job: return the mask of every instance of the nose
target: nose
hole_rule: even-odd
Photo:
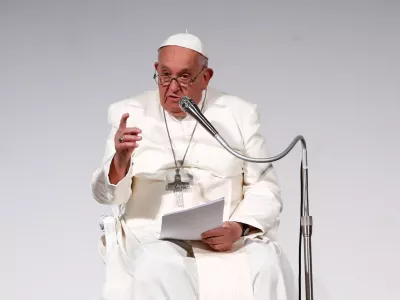
[[[171,81],[170,85],[169,86],[170,91],[174,93],[180,90],[181,88],[178,82],[174,77]]]

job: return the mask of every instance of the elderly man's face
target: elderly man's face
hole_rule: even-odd
[[[201,100],[202,96],[202,92],[207,86],[214,72],[205,66],[206,60],[203,56],[193,50],[177,46],[166,46],[160,50],[158,60],[155,64],[155,67],[159,77],[160,82],[166,82],[163,84],[159,84],[159,92],[161,105],[171,114],[177,117],[182,117],[186,114],[179,108],[179,100],[184,96],[188,96],[198,104]]]

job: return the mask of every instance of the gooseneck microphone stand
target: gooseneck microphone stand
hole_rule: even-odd
[[[281,159],[289,153],[300,140],[302,149],[301,172],[301,208],[300,225],[301,235],[304,241],[304,261],[305,265],[304,269],[305,277],[305,290],[306,300],[313,300],[313,286],[312,263],[312,250],[311,245],[312,227],[313,225],[312,218],[309,214],[308,185],[308,175],[307,152],[306,142],[303,136],[298,135],[283,152],[273,157],[267,158],[253,158],[245,156],[233,150],[204,116],[192,99],[188,97],[184,97],[180,100],[179,104],[182,110],[190,115],[198,121],[221,145],[223,147],[234,156],[245,161],[257,163],[270,163]],[[301,286],[300,275],[299,278],[299,297],[301,300]],[[299,249],[299,258],[301,255],[301,246]],[[301,237],[299,242],[301,244]],[[299,269],[299,274],[300,272],[301,266]]]

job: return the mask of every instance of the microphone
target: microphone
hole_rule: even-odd
[[[185,112],[192,116],[199,123],[213,136],[215,137],[218,133],[217,131],[205,117],[194,101],[190,98],[185,96],[180,99],[179,104],[180,108]]]
[[[180,108],[185,112],[190,115],[207,131],[229,152],[233,155],[243,160],[251,162],[262,163],[266,163],[276,161],[287,155],[299,140],[302,142],[303,150],[303,168],[307,168],[307,163],[306,144],[304,138],[300,135],[295,138],[285,151],[278,155],[274,157],[266,158],[253,158],[245,156],[237,152],[229,146],[227,142],[220,136],[218,132],[206,118],[196,104],[191,98],[185,96],[180,99],[179,104]]]
[[[223,139],[212,125],[205,117],[194,101],[190,97],[184,96],[179,100],[179,105],[182,110],[193,117],[208,132],[229,152],[236,157],[245,161],[259,163],[267,163],[276,161],[284,157],[291,151],[299,140],[301,143],[302,150],[301,173],[300,179],[301,183],[301,204],[300,227],[301,235],[304,241],[304,256],[305,290],[306,300],[313,300],[313,283],[312,260],[312,254],[311,241],[313,222],[312,216],[309,215],[308,184],[308,171],[307,152],[306,141],[302,135],[298,135],[283,152],[273,157],[265,158],[256,158],[248,157],[236,151]],[[301,255],[301,241],[299,237],[299,258]],[[301,277],[301,264],[299,260],[299,281]],[[299,283],[299,291],[301,291],[301,284]],[[301,292],[299,296],[301,297]]]

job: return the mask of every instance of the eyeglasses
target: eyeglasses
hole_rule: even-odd
[[[181,87],[187,87],[193,84],[196,79],[202,72],[205,68],[206,66],[204,65],[199,73],[193,78],[191,78],[188,74],[184,74],[180,76],[176,77],[173,77],[169,74],[163,74],[159,75],[155,73],[153,76],[153,78],[157,84],[163,86],[167,86],[171,84],[172,80],[176,80]]]

